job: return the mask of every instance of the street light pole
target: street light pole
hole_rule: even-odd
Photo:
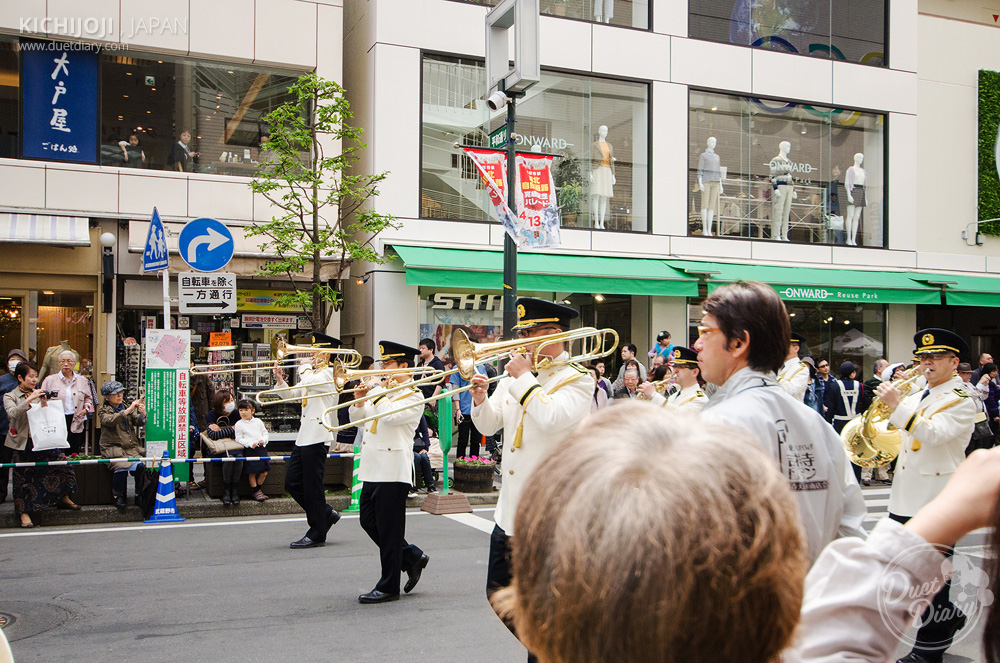
[[[517,296],[517,246],[509,233],[504,233],[503,296],[503,338],[508,339],[513,338],[513,329],[517,322],[516,302]],[[506,131],[507,141],[506,150],[507,172],[507,200],[508,206],[512,213],[517,214],[516,203],[516,141],[515,137],[516,111],[516,95],[508,95],[506,122]]]

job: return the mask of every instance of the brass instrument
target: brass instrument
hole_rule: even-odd
[[[475,366],[504,358],[515,352],[524,352],[527,345],[535,345],[532,368],[536,371],[567,363],[588,361],[612,354],[618,346],[618,335],[615,330],[586,327],[527,339],[518,339],[488,343],[475,343],[469,340],[467,335],[461,328],[453,333],[451,341],[452,355],[456,368],[417,380],[408,381],[384,391],[378,392],[377,396],[412,386],[419,386],[424,382],[441,380],[455,373],[470,381],[475,374]],[[330,426],[327,421],[330,415],[340,408],[356,405],[368,400],[368,396],[328,408],[321,416],[321,422],[331,433],[366,423],[375,419],[402,411],[411,407],[421,406],[472,389],[474,385],[470,384],[457,389],[444,391],[436,396],[424,398],[420,402],[359,420],[340,426]],[[550,357],[539,356],[539,351],[544,347],[558,343],[571,343],[579,340],[583,345],[579,354],[570,354],[569,358],[558,361]],[[487,380],[486,384],[498,381],[507,375],[503,373]],[[395,374],[409,369],[389,371]]]
[[[665,397],[669,396],[673,391],[675,384],[673,381],[674,377],[668,377],[657,381],[651,382],[656,392]],[[636,400],[645,401],[653,400],[651,397],[647,396],[642,391],[636,394]]]
[[[413,374],[430,372],[442,373],[425,367],[416,367],[403,369],[383,370],[355,370],[348,368],[346,364],[340,360],[334,360],[332,366],[333,375],[332,379],[312,383],[304,386],[298,385],[272,388],[257,393],[256,400],[260,405],[270,405],[301,401],[303,396],[285,397],[281,395],[296,390],[332,385],[336,393],[341,393],[346,382],[364,377],[384,376],[390,373],[394,374]],[[393,391],[418,382],[414,381],[389,389]],[[436,375],[423,379],[427,380],[438,377]],[[329,392],[316,395],[329,395]],[[325,366],[316,370],[324,370]]]
[[[287,344],[283,336],[277,336],[273,345],[273,354],[276,360],[260,360],[243,362],[208,364],[193,366],[190,372],[194,375],[202,374],[207,375],[241,371],[268,370],[275,367],[284,368],[294,368],[303,358],[295,355],[310,355],[315,357],[314,364],[317,369],[325,368],[329,363],[332,357],[336,356],[349,367],[359,366],[363,357],[354,349],[339,349],[291,345]]]
[[[897,428],[888,423],[891,412],[886,404],[876,397],[866,411],[861,415],[850,420],[841,431],[840,435],[851,462],[861,467],[874,468],[882,467],[892,462],[898,455],[901,444],[901,435]],[[913,392],[917,379],[923,376],[925,372],[919,366],[907,370],[902,378],[891,383],[900,391],[901,398],[905,398]]]

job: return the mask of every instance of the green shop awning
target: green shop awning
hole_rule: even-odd
[[[893,304],[941,304],[940,288],[913,279],[911,273],[899,272],[754,265],[676,260],[668,260],[670,265],[689,274],[706,278],[709,293],[722,285],[740,280],[758,280],[775,288],[783,300]]]
[[[662,260],[531,253],[518,253],[517,288],[524,291],[569,292],[635,295],[695,297],[698,293],[698,279],[672,267]],[[499,251],[438,248],[392,245],[405,265],[407,285],[488,290],[502,290],[503,253]]]
[[[944,288],[947,305],[956,306],[1000,307],[1000,278],[969,276],[964,276],[911,273],[911,278],[939,289]]]

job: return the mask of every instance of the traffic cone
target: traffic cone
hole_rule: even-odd
[[[186,519],[178,515],[174,489],[172,465],[169,461],[168,451],[164,451],[156,497],[156,503],[153,514],[145,523],[152,524],[182,522]]]

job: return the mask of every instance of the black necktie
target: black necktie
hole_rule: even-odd
[[[920,401],[922,401],[929,396],[930,392],[929,388],[922,393]]]

